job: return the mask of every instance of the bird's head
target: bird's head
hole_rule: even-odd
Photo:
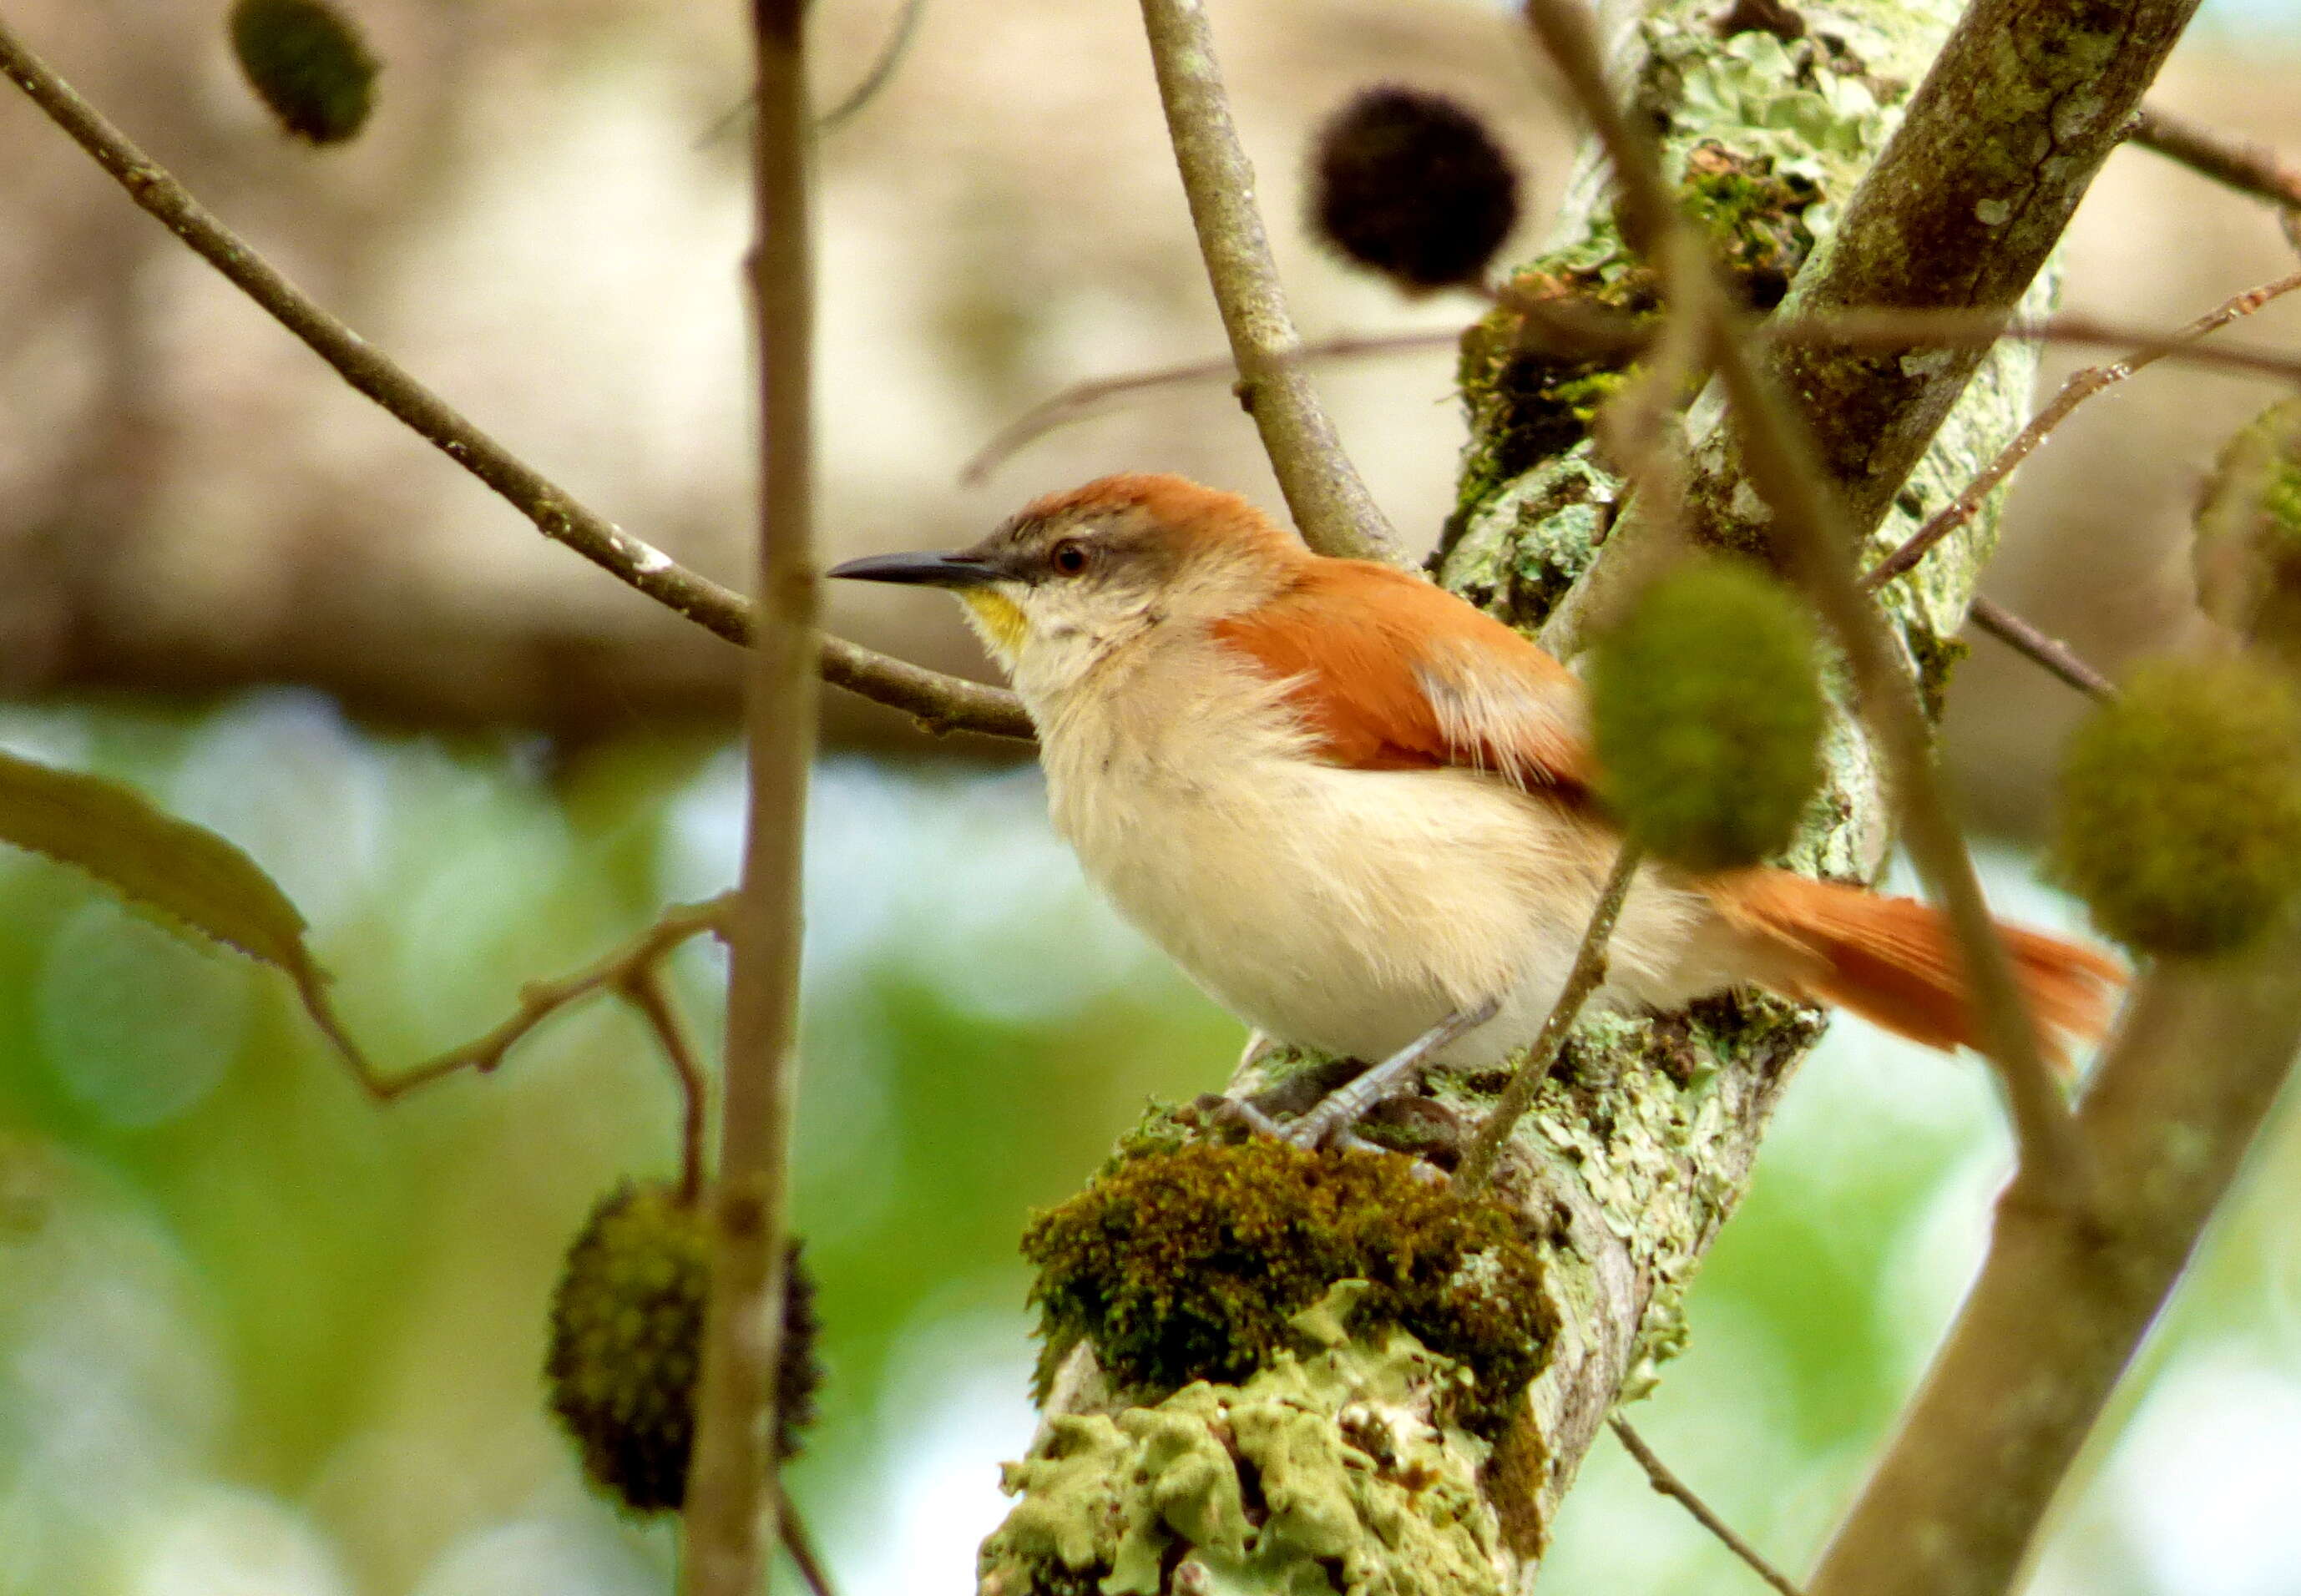
[[[1034,501],[977,544],[957,552],[880,555],[848,562],[828,572],[832,577],[945,588],[965,602],[971,623],[1025,694],[1059,692],[1120,648],[1167,623],[1207,623],[1267,600],[1307,552],[1243,499],[1167,475],[1122,475]]]

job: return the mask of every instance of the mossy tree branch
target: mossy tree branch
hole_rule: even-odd
[[[2020,0],[1973,0],[1909,104],[1901,126],[1847,203],[1844,219],[1797,282],[1786,308],[1811,313],[1872,306],[2012,312],[2037,278],[2077,206],[2196,10],[2198,0],[2139,0],[2041,8]],[[1920,357],[1807,347],[1781,349],[1771,355],[1770,374],[1795,406],[1857,538],[1877,525],[1969,383],[1982,351],[1937,351]],[[1731,482],[1719,476],[1706,498],[1719,531],[1738,520]]]

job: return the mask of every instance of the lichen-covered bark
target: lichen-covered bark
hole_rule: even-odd
[[[1441,1592],[1485,1596],[1529,1586],[1560,1503],[1609,1410],[1649,1391],[1684,1341],[1683,1298],[1700,1260],[1740,1199],[1778,1094],[1822,1027],[1818,1013],[1744,990],[1666,1016],[1594,1015],[1580,1027],[1499,1170],[1495,1190],[1539,1246],[1557,1331],[1511,1424],[1491,1445],[1464,1429],[1436,1390],[1444,1372],[1420,1361],[1398,1398],[1397,1332],[1377,1326],[1276,1359],[1240,1384],[1201,1383],[1139,1401],[1110,1387],[1084,1344],[1064,1365],[1031,1455],[1008,1475],[1018,1505],[983,1551],[985,1592]],[[1770,304],[1834,228],[1959,13],[1954,0],[1889,0],[1803,13],[1802,35],[1719,31],[1716,0],[1669,0],[1622,18],[1616,49],[1623,83],[1663,129],[1667,160],[1754,303]],[[1462,383],[1472,425],[1460,494],[1437,566],[1446,584],[1519,627],[1538,627],[1584,574],[1614,525],[1625,489],[1586,438],[1590,417],[1620,374],[1602,362],[1531,363],[1514,347],[1510,312],[1499,310],[1465,340]],[[2021,424],[2035,366],[2030,350],[1992,350],[1876,535],[1894,539],[1945,500]],[[1595,162],[1585,160],[1547,250],[1518,275],[1524,291],[1590,295],[1632,313],[1653,308],[1653,284],[1619,239]],[[1831,733],[1828,779],[1791,855],[1798,867],[1845,878],[1874,877],[1888,841],[1875,759],[1849,717]],[[1937,689],[1958,650],[1953,639],[1996,528],[1988,512],[1939,547],[1888,598],[1912,660]],[[1366,1133],[1448,1166],[1506,1077],[1435,1073],[1424,1096],[1379,1110]],[[1327,1463],[1315,1504],[1281,1509],[1243,1416],[1273,1402]],[[1326,1063],[1282,1049],[1243,1066],[1230,1092],[1275,1107],[1314,1092]],[[1369,1442],[1350,1417],[1380,1387],[1411,1416],[1419,1452]],[[1728,470],[1714,407],[1697,405],[1692,440],[1696,468]],[[1318,1518],[1318,1541],[1275,1528],[1289,1512]],[[1434,1488],[1402,1496],[1384,1487],[1418,1478]],[[1305,1391],[1303,1370],[1322,1358],[1319,1391]],[[1232,1476],[1247,1483],[1233,1513]]]

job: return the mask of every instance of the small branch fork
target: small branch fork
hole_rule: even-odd
[[[1667,1466],[1627,1419],[1617,1414],[1609,1417],[1609,1425],[1619,1441],[1645,1473],[1653,1490],[1679,1502],[1697,1521],[1781,1596],[1803,1596],[1799,1588],[1745,1540]]]
[[[673,907],[642,932],[590,965],[557,979],[532,982],[522,989],[515,1012],[487,1032],[466,1044],[393,1075],[381,1075],[352,1041],[322,995],[314,1016],[340,1051],[359,1086],[378,1105],[387,1105],[460,1071],[492,1074],[515,1046],[546,1021],[592,994],[610,991],[632,1005],[651,1029],[679,1083],[683,1103],[682,1149],[682,1196],[690,1198],[699,1190],[702,1170],[702,1142],[709,1096],[707,1078],[689,1045],[661,973],[661,965],[679,946],[705,932],[722,934],[732,894],[702,902]]]
[[[729,641],[749,648],[753,640],[753,611],[742,596],[688,569],[590,509],[492,438],[305,294],[70,87],[0,23],[0,72],[14,83],[151,214],[364,394],[434,446],[527,517],[540,530],[642,594]],[[966,731],[998,737],[1029,739],[1030,721],[1011,693],[921,668],[834,638],[822,646],[821,673],[832,684],[913,714],[930,731]]]

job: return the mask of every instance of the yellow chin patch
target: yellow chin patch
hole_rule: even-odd
[[[981,587],[960,589],[958,594],[966,606],[975,624],[1003,662],[1011,662],[1020,650],[1028,631],[1028,623],[1024,612],[1017,604],[993,588]]]

